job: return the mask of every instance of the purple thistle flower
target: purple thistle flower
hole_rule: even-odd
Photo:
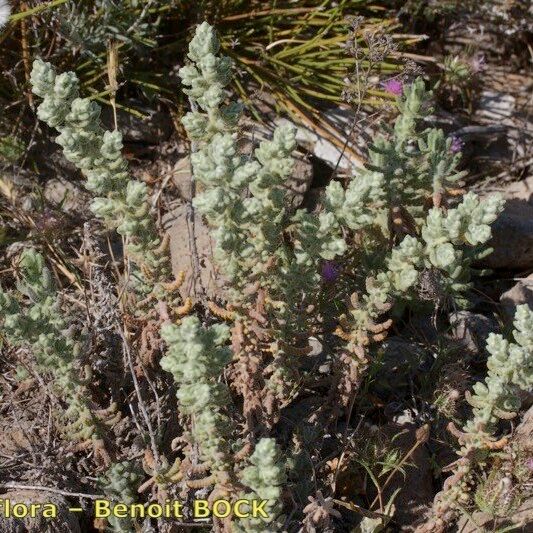
[[[464,146],[464,143],[461,138],[460,138],[456,136],[451,137],[452,141],[450,147],[450,151],[455,154],[461,152]]]
[[[322,279],[327,283],[332,283],[336,281],[340,274],[340,269],[338,265],[332,261],[325,261],[322,266]]]
[[[533,471],[533,457],[529,457],[525,462],[527,467],[530,471]]]
[[[471,69],[473,73],[478,73],[482,71],[486,68],[486,60],[485,55],[481,53],[482,54],[477,54],[471,59],[470,63],[471,65]]]
[[[382,83],[381,84],[385,91],[396,96],[401,96],[403,93],[403,82],[400,80],[392,78]]]

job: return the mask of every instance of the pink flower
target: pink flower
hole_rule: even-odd
[[[403,82],[400,80],[392,78],[382,83],[381,84],[385,91],[396,96],[401,96],[403,93]]]
[[[476,54],[471,60],[470,65],[471,63],[471,68],[473,73],[478,73],[482,71],[486,68],[486,60],[485,55],[481,53],[482,54]]]
[[[456,136],[451,136],[452,142],[450,147],[450,151],[453,153],[457,153],[461,152],[464,146],[464,142],[460,138]]]
[[[333,283],[338,278],[340,274],[340,270],[338,265],[332,261],[325,261],[322,266],[322,279],[327,283]]]

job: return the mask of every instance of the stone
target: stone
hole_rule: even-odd
[[[513,95],[495,91],[483,90],[479,98],[478,109],[479,115],[494,122],[498,122],[506,118],[512,117],[515,109],[516,101]]]
[[[518,271],[533,268],[533,206],[523,200],[513,200],[507,202],[504,210],[497,220],[492,224],[492,237],[488,244],[495,251],[480,261],[481,266],[493,269],[506,269]]]
[[[410,341],[397,336],[391,336],[382,345],[384,350],[383,359],[388,371],[396,371],[405,366],[412,367],[416,367],[424,356],[424,351],[414,343]]]
[[[517,443],[522,447],[526,447],[533,452],[533,442],[531,438],[533,434],[533,407],[529,407],[529,408],[523,416],[521,421],[516,428],[513,434],[513,442]]]
[[[313,336],[309,338],[309,345],[311,348],[311,352],[307,355],[312,356],[318,356],[322,354],[324,350],[323,342],[317,338]]]
[[[476,512],[471,515],[471,518],[465,515],[461,517],[457,525],[457,531],[463,533],[487,533],[495,531],[513,531],[513,533],[530,533],[533,531],[532,527],[533,521],[533,498],[528,498],[517,509],[513,511],[512,516],[505,518],[496,518],[489,513],[481,512]]]
[[[180,289],[181,298],[191,297],[193,300],[205,297],[213,299],[222,295],[223,280],[217,273],[213,260],[214,242],[210,230],[198,212],[194,209],[194,218],[189,217],[190,204],[182,204],[171,210],[165,217],[164,226],[168,232],[170,240],[170,249],[172,269],[176,277],[182,270],[185,274],[185,280]],[[197,253],[199,272],[195,276],[194,245]]]
[[[304,155],[296,155],[293,170],[291,175],[284,185],[287,194],[286,196],[288,205],[294,208],[300,207],[303,201],[305,193],[310,189],[313,178],[313,166],[308,157]]]
[[[517,305],[526,304],[533,308],[533,273],[526,278],[519,280],[513,287],[502,294],[500,300],[505,318],[510,324],[513,320]]]
[[[394,374],[397,377],[403,376],[404,380],[408,374],[422,369],[426,367],[428,358],[432,359],[430,354],[428,354],[425,346],[413,339],[406,339],[399,336],[391,336],[383,342],[382,346],[384,350],[383,359],[384,370],[394,382]]]
[[[192,170],[189,155],[180,159],[173,167],[170,171],[172,181],[176,187],[181,198],[189,203],[192,199]]]
[[[483,118],[492,122],[498,123],[504,119],[512,117],[515,110],[516,101],[514,97],[510,94],[487,90],[483,90],[480,96],[478,106],[478,114]]]
[[[511,199],[523,200],[533,206],[533,176],[530,176],[522,180],[509,183],[506,187],[504,191],[504,197]]]
[[[91,195],[70,181],[52,178],[46,182],[43,193],[46,200],[55,206],[61,206],[62,210],[72,214],[80,211],[85,211],[88,204],[92,199]]]
[[[501,192],[506,200],[504,210],[500,216],[492,225],[492,239],[488,243],[495,251],[479,262],[482,266],[493,269],[527,270],[533,267],[533,177],[529,177],[524,180],[508,184]]]
[[[478,353],[484,349],[487,338],[491,332],[498,332],[498,325],[496,321],[484,315],[467,311],[458,311],[450,314],[449,319],[452,330],[453,338],[466,350],[474,354]]]

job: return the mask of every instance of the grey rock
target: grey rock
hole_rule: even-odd
[[[295,208],[299,207],[302,203],[305,194],[309,189],[313,180],[313,165],[306,156],[297,155],[295,161],[293,171],[291,176],[284,185],[287,195],[286,197],[289,205]]]
[[[533,434],[533,407],[529,407],[529,408],[523,416],[521,422],[517,427],[513,435],[513,442],[517,444],[522,447],[527,447],[531,448],[533,444],[531,441],[531,437]]]
[[[307,355],[312,356],[317,356],[323,353],[323,348],[324,350],[323,343],[318,338],[314,337],[310,337],[309,340],[309,345],[312,349],[310,353]]]
[[[490,533],[496,531],[512,531],[518,533],[532,533],[533,529],[533,498],[529,498],[522,502],[518,509],[513,511],[512,516],[506,517],[496,518],[492,515],[484,512],[476,512],[471,515],[471,518],[464,515],[457,524],[457,532],[464,533]]]
[[[515,270],[521,270],[533,268],[533,177],[529,177],[521,181],[509,183],[501,192],[506,200],[504,211],[491,227],[493,236],[489,244],[495,251],[480,262],[482,266],[495,269],[500,268]]]
[[[331,372],[332,365],[330,361],[327,362],[323,364],[318,367],[318,373],[321,374],[329,375]]]
[[[501,295],[500,300],[505,318],[508,322],[512,322],[517,306],[522,304],[526,304],[533,308],[533,273],[526,278],[522,279],[510,289]]]
[[[478,107],[478,114],[483,118],[497,123],[507,118],[512,117],[515,109],[516,101],[514,97],[510,94],[487,90],[483,90],[480,96]]]
[[[193,218],[189,217],[190,207],[186,204],[181,204],[168,213],[164,220],[164,224],[167,229],[170,239],[170,249],[172,269],[176,277],[182,270],[185,274],[185,280],[180,289],[180,293],[183,298],[190,297],[194,299],[205,297],[211,299],[222,295],[223,279],[217,273],[213,260],[214,242],[210,230],[195,209]],[[196,248],[199,272],[195,276],[194,243]]]
[[[509,183],[505,188],[504,192],[504,196],[509,199],[513,199],[522,200],[528,203],[533,206],[533,175],[519,181]]]
[[[172,181],[178,190],[180,197],[186,201],[191,201],[192,197],[192,170],[189,155],[180,159],[173,167],[170,171],[172,179]]]
[[[492,238],[488,243],[495,251],[479,262],[482,266],[495,269],[525,270],[533,267],[533,206],[523,200],[508,201],[502,214],[492,225]]]
[[[410,336],[414,336],[418,339],[425,343],[436,343],[438,339],[440,327],[440,323],[434,323],[437,319],[427,314],[419,314],[411,317],[407,329]]]
[[[484,315],[475,313],[468,311],[458,311],[450,314],[449,319],[452,329],[453,338],[465,349],[472,353],[478,353],[483,350],[488,336],[492,332],[498,331],[498,325],[496,321]]]
[[[421,363],[424,358],[425,354],[423,349],[415,343],[397,336],[393,336],[386,340],[383,344],[384,351],[383,356],[383,362],[386,368],[387,372],[396,372],[403,368],[415,368]]]
[[[44,187],[43,195],[52,204],[56,206],[61,205],[62,209],[67,212],[85,211],[92,198],[84,189],[69,181],[57,179],[54,178],[47,181]]]

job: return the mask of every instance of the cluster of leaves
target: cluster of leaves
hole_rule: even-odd
[[[69,324],[63,319],[57,294],[52,282],[50,270],[45,266],[44,258],[33,250],[28,250],[22,256],[20,262],[22,277],[15,291],[11,293],[0,290],[0,315],[3,320],[3,334],[12,345],[20,347],[30,346],[37,364],[36,369],[39,373],[53,375],[53,385],[54,393],[61,397],[67,406],[64,414],[64,432],[70,439],[82,441],[101,438],[97,419],[90,407],[90,395],[85,382],[79,375],[82,370],[76,366],[81,347],[80,342],[75,339],[74,332],[68,330]]]
[[[195,176],[206,188],[195,200],[195,205],[216,229],[216,258],[234,286],[233,300],[241,299],[247,285],[255,282],[268,291],[274,314],[287,331],[299,332],[309,324],[298,324],[299,311],[311,303],[308,299],[320,282],[320,263],[347,255],[351,243],[348,234],[369,244],[357,253],[365,255],[362,264],[386,265],[368,273],[363,280],[375,275],[375,282],[363,308],[358,310],[359,326],[365,328],[369,313],[372,319],[377,311],[371,300],[384,303],[392,297],[408,300],[410,288],[415,288],[422,272],[434,270],[439,290],[459,301],[468,286],[470,261],[487,252],[483,245],[490,239],[490,225],[502,207],[502,201],[496,196],[481,204],[474,194],[468,194],[457,208],[448,210],[439,205],[448,187],[462,175],[456,171],[460,155],[452,151],[452,141],[440,130],[432,128],[420,129],[420,121],[430,113],[428,93],[421,78],[406,89],[398,101],[399,116],[388,138],[378,137],[372,146],[369,167],[344,187],[334,180],[325,190],[324,210],[316,217],[302,209],[292,212],[286,206],[284,183],[290,175],[292,167],[291,153],[295,146],[295,130],[283,124],[274,133],[272,141],[263,141],[252,158],[238,154],[236,126],[241,109],[237,102],[225,106],[223,89],[230,82],[229,59],[217,56],[219,44],[210,25],[203,23],[190,44],[189,58],[195,63],[180,70],[186,92],[199,109],[185,115],[183,123],[192,139],[200,143],[200,149],[191,157]],[[401,229],[390,225],[391,215],[399,217]],[[427,210],[427,199],[433,199],[434,207]],[[385,244],[399,242],[394,248]]]
[[[342,386],[351,408],[367,364],[370,342],[383,340],[391,323],[408,306],[453,302],[467,305],[473,261],[487,253],[492,223],[502,208],[502,200],[495,196],[482,202],[471,192],[454,204],[448,189],[463,175],[457,171],[459,156],[441,130],[426,126],[431,96],[421,78],[401,89],[396,102],[399,114],[392,128],[385,127],[371,145],[368,166],[343,184],[334,180],[325,188],[322,209],[317,213],[290,208],[285,185],[292,175],[295,129],[284,123],[248,157],[240,153],[238,124],[244,107],[227,99],[232,77],[232,59],[220,55],[221,44],[213,28],[207,22],[199,25],[187,51],[190,62],[179,71],[193,109],[182,120],[196,149],[191,158],[195,178],[202,186],[193,203],[215,231],[215,259],[227,280],[226,312],[213,313],[233,323],[232,328],[193,316],[184,317],[175,308],[165,246],[152,219],[147,185],[131,178],[122,151],[121,133],[104,129],[99,119],[100,107],[92,100],[80,97],[79,81],[73,72],[57,75],[50,64],[37,59],[31,74],[32,92],[42,99],[37,116],[60,133],[57,139],[67,159],[85,174],[89,191],[96,197],[90,207],[95,215],[130,241],[124,252],[136,265],[137,288],[144,297],[141,312],[152,318],[165,345],[160,367],[172,375],[176,387],[185,459],[174,461],[171,480],[185,490],[212,487],[211,497],[268,499],[269,518],[252,517],[223,524],[234,531],[274,532],[283,529],[283,495],[289,479],[302,475],[296,453],[286,462],[281,451],[297,449],[282,443],[274,427],[282,407],[299,394],[311,372],[303,359],[310,353],[310,336],[332,332],[331,321],[340,340],[332,343],[332,383],[327,402],[316,415],[315,439],[321,439],[336,419]],[[76,358],[80,342],[73,339],[43,258],[31,250],[22,256],[23,280],[13,293],[0,292],[0,310],[7,339],[15,346],[30,346],[42,373],[57,367],[54,383],[67,405],[65,416],[74,423],[74,439],[94,438],[96,431],[85,382],[77,377]],[[518,409],[518,390],[532,388],[533,311],[521,306],[515,318],[514,344],[497,335],[489,337],[489,377],[468,398],[474,407],[474,415],[459,435],[463,447],[454,480],[459,482],[436,501],[433,528],[437,530],[455,517],[457,500],[462,502],[474,469],[490,450],[497,449],[497,421],[508,418]],[[114,462],[99,482],[112,501],[133,502],[139,477],[130,463]],[[310,528],[329,525],[332,517],[340,518],[330,498],[308,496],[311,503],[296,510]],[[135,527],[130,521],[110,520],[112,531],[127,531]],[[269,405],[253,419],[249,403],[258,399]],[[152,482],[171,479],[155,466]],[[232,402],[232,388],[243,395],[242,414],[240,401]],[[290,436],[299,445],[309,434]],[[197,480],[196,473],[212,473]],[[382,511],[392,513],[390,502]]]
[[[43,99],[37,110],[39,118],[61,133],[55,140],[62,147],[65,157],[87,176],[86,188],[98,197],[91,204],[92,211],[120,234],[129,239],[128,252],[135,261],[137,269],[134,275],[141,293],[148,294],[159,292],[155,282],[165,281],[169,274],[169,264],[151,217],[146,185],[140,181],[130,179],[126,162],[122,155],[122,135],[117,131],[105,131],[100,121],[100,105],[87,98],[79,98],[79,83],[75,74],[71,72],[57,76],[51,65],[39,59],[34,62],[31,75],[32,91]]]
[[[140,53],[139,49],[145,47],[150,48],[155,46],[161,19],[157,9],[149,3],[138,0],[119,1],[115,0],[94,0],[93,2],[79,1],[69,2],[57,12],[60,25],[60,32],[68,44],[79,50],[81,57],[88,56],[96,62],[102,62],[105,57],[107,42],[114,40],[124,45],[126,53],[133,48],[134,53]],[[171,2],[168,7],[174,7]]]
[[[507,438],[497,439],[496,437],[500,420],[512,420],[517,414],[521,404],[521,391],[530,392],[533,388],[533,310],[526,305],[519,305],[515,313],[513,337],[515,342],[510,342],[498,334],[491,333],[487,340],[487,350],[490,355],[487,361],[488,374],[484,382],[477,382],[473,388],[474,393],[466,395],[467,400],[473,407],[473,416],[465,425],[462,432],[458,431],[452,426],[452,430],[457,436],[462,445],[460,452],[461,458],[456,462],[452,475],[446,480],[444,488],[436,497],[432,510],[433,514],[430,520],[418,529],[419,533],[434,531],[443,532],[471,501],[476,469],[486,463],[487,457],[491,451],[502,449],[507,443]]]
[[[136,502],[136,496],[134,488],[140,480],[140,475],[129,461],[122,461],[124,462],[113,463],[106,472],[98,481],[98,484],[112,504],[116,503],[129,505]],[[124,518],[119,518],[112,515],[109,518],[110,530],[116,533],[130,533],[134,528],[134,524],[132,519],[128,517]]]
[[[169,347],[167,353],[160,363],[164,370],[171,373],[178,387],[177,395],[181,412],[194,418],[195,422],[192,432],[192,443],[201,444],[201,459],[209,464],[216,471],[229,469],[229,450],[232,431],[232,421],[223,411],[230,395],[225,385],[216,381],[231,358],[231,350],[225,345],[229,336],[228,328],[224,325],[215,325],[207,330],[202,328],[197,317],[186,317],[179,326],[168,324],[164,326],[161,333],[163,338]]]

